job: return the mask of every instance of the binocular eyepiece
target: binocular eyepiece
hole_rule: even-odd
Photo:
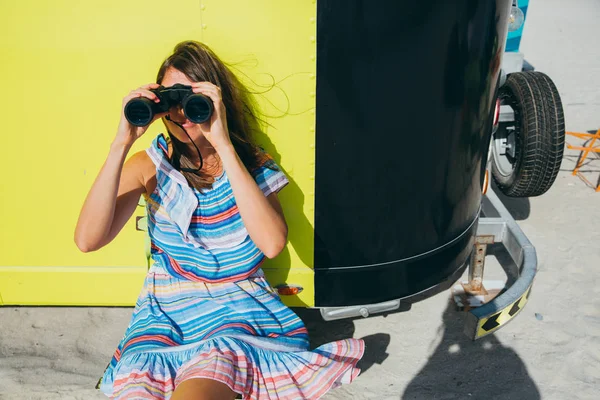
[[[157,103],[145,97],[134,98],[127,103],[124,110],[126,119],[134,126],[145,126],[149,124],[156,114],[166,112],[171,108],[175,106],[181,105],[185,115],[188,120],[196,124],[202,123],[210,119],[213,111],[213,105],[211,99],[201,94],[193,92],[191,86],[176,84],[167,88],[160,86],[159,88],[150,90],[161,100]]]

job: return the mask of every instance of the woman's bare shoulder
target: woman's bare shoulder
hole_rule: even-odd
[[[135,153],[128,159],[126,168],[130,170],[129,172],[136,175],[139,180],[143,185],[145,189],[146,195],[150,195],[156,188],[156,169],[153,162],[145,150],[142,150]]]

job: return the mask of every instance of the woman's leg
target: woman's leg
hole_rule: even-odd
[[[236,398],[237,394],[233,391],[225,384],[215,380],[200,378],[196,378],[183,381],[176,387],[170,400],[232,400]]]

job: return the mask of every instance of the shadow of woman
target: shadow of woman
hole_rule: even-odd
[[[327,322],[322,319],[319,311],[314,309],[294,309],[294,311],[303,321],[309,333],[310,341],[310,347],[314,349],[326,343],[353,337],[355,332],[355,327],[353,319],[344,319],[331,321]],[[389,346],[391,338],[389,334],[383,333],[368,335],[362,338],[365,343],[365,352],[357,367],[361,369],[362,374],[375,364],[381,364],[388,358],[387,347]]]
[[[542,398],[534,381],[529,375],[526,367],[516,352],[505,346],[492,334],[474,342],[467,339],[463,332],[463,320],[455,310],[453,304],[450,300],[443,316],[443,323],[438,332],[441,337],[441,341],[427,363],[408,385],[402,397],[403,400],[422,399],[521,399],[534,400]]]
[[[293,178],[292,174],[281,166],[281,156],[267,134],[260,132],[256,136],[257,143],[270,155],[288,178],[289,183],[278,195],[289,227],[288,238],[289,245],[285,247],[281,254],[272,260],[266,260],[262,268],[267,275],[267,279],[272,286],[287,283],[288,278],[291,268],[298,268],[302,266],[292,266],[292,257],[289,246],[293,247],[293,249],[303,266],[313,267],[313,247],[314,229],[304,212],[305,195],[300,187]],[[291,301],[296,304],[306,304],[297,297]]]

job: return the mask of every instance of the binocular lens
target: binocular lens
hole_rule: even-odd
[[[152,103],[148,99],[144,98],[140,98],[136,99],[133,99],[127,103],[124,111],[127,119],[132,125],[137,126],[144,126],[148,125],[151,121],[153,117]]]
[[[184,112],[186,116],[191,122],[198,123],[202,123],[210,119],[213,109],[212,101],[208,98],[200,94],[195,94],[188,97],[184,102],[183,106]]]

